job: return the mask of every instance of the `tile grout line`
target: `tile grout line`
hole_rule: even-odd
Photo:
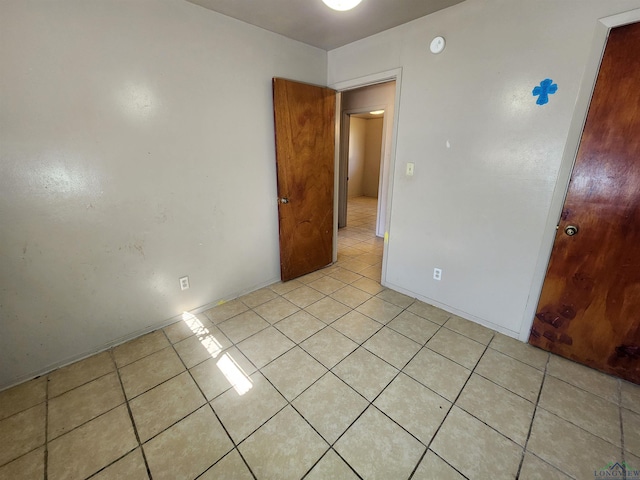
[[[148,354],[146,354],[132,361],[122,365],[118,365],[114,353],[111,357],[116,369],[119,371],[120,369],[128,367],[157,353],[167,348],[172,345],[169,340],[169,344],[157,350],[155,350]],[[164,333],[164,326],[157,329],[146,333],[140,336],[131,340],[136,340],[161,331]],[[69,390],[70,391],[98,379],[113,372],[108,372],[100,376],[74,388]],[[113,350],[120,346],[120,345],[110,348],[108,352],[113,352]],[[166,333],[164,336],[166,337]],[[125,345],[126,343],[121,345]]]
[[[410,378],[429,390],[442,398],[446,401],[450,403],[450,406],[435,432],[426,446],[426,448],[418,462],[415,466],[411,473],[409,477],[410,480],[417,470],[429,450],[430,446],[444,422],[448,416],[456,401],[451,402],[446,398],[437,392],[433,390],[408,374],[403,372],[402,371],[420,352],[424,348],[429,348],[425,345],[442,329],[450,317],[449,316],[442,325],[438,325],[438,327],[435,332],[431,336],[402,369],[401,372],[408,376]],[[460,391],[461,392],[464,388],[464,384]],[[408,309],[411,305],[409,305],[406,310]],[[448,462],[444,462],[446,463],[451,466]],[[428,349],[432,352],[434,350]],[[437,354],[437,352],[433,352]],[[469,379],[471,375],[470,373]]]
[[[310,337],[330,326],[318,318],[318,320],[324,324],[322,328],[313,334],[306,338],[301,342],[297,342],[292,339],[275,327],[275,324],[293,315],[298,312],[296,312],[270,325],[292,342],[294,343],[294,346],[281,354],[260,368],[250,359],[243,353],[246,358],[256,369],[255,373],[259,373],[286,402],[284,406],[262,423],[254,430],[245,437],[240,443],[245,441],[288,406],[290,406],[320,437],[329,447],[327,451],[332,449],[331,445],[326,440],[294,406],[293,401],[295,400],[327,374],[331,371],[325,365],[320,362],[312,355],[303,348],[300,344]],[[287,353],[297,347],[304,352],[321,365],[327,370],[323,375],[314,381],[295,397],[294,399],[290,400],[279,390],[262,370],[269,365],[276,361]],[[326,451],[304,475],[307,476],[311,469],[326,455]],[[298,311],[305,311],[304,308]]]
[[[426,455],[448,417],[455,406],[501,435],[506,438],[513,441],[503,434],[457,405],[456,404],[478,365],[488,349],[491,342],[496,334],[492,334],[492,336],[489,340],[482,353],[471,370],[469,375],[460,389],[454,400],[451,403],[451,405],[445,416],[431,438],[423,455],[423,456],[413,470],[409,479],[411,479],[417,470],[423,459]],[[456,468],[444,459],[441,459],[448,465],[455,470],[458,471]],[[444,324],[440,327],[444,329]],[[438,453],[434,452],[437,456]],[[439,458],[441,458],[438,454]]]
[[[368,406],[358,415],[338,437],[331,445],[331,449],[362,416],[370,407],[374,407],[374,408],[417,441],[423,445],[425,444],[418,439],[410,432],[403,426],[398,423],[394,420],[388,415],[374,404],[375,400],[379,397],[400,374],[403,373],[402,371],[418,354],[424,347],[424,345],[409,359],[401,369],[399,369],[374,353],[363,347],[361,343],[356,349],[351,352],[339,362],[335,365],[329,371],[347,386],[352,389],[361,396],[368,402]],[[351,355],[360,347],[365,349],[370,353],[389,365],[393,368],[397,370],[397,372],[394,376],[381,390],[375,397],[374,399],[370,401],[338,375],[332,371],[334,368]],[[411,474],[410,478],[421,463],[422,459],[428,450],[428,446],[426,446],[425,451],[422,455]],[[344,459],[343,460],[353,471],[353,467]],[[410,304],[400,312],[395,318],[398,316],[410,306]],[[414,378],[410,376],[405,373],[407,376],[417,382]],[[439,327],[434,334],[437,333],[442,326]],[[379,331],[387,325],[383,324],[382,323],[383,327]],[[371,319],[379,323],[376,319]],[[424,386],[426,388],[431,391],[428,387]],[[437,392],[433,392],[435,393],[440,396]],[[372,335],[373,337],[377,332]],[[337,451],[335,452],[339,455]]]
[[[164,384],[175,378],[185,372],[180,372],[173,375],[146,389],[134,395],[130,398],[125,394],[125,399],[127,402],[132,401],[145,394],[156,387]],[[143,358],[146,358],[154,354],[173,347],[171,344],[166,346]],[[179,361],[181,358],[174,348],[174,351],[178,357]],[[120,375],[119,368],[116,367],[119,379]],[[125,366],[128,366],[135,362],[130,363]],[[125,391],[123,384],[123,391]]]
[[[559,377],[551,373],[545,373],[545,374],[576,389],[596,397],[600,400],[602,400],[617,406],[621,405],[618,401],[613,401],[592,391],[586,389],[580,386],[574,384],[564,378]],[[550,352],[550,360],[552,354],[559,358],[564,358]],[[599,373],[603,373],[586,366],[585,367]],[[617,379],[611,375],[605,374],[612,378]]]
[[[225,432],[233,447],[231,450],[221,457],[199,474],[195,477],[198,478],[211,469],[234,450],[236,450],[239,455],[253,477],[256,480],[257,478],[250,466],[238,448],[238,443],[237,445],[208,399],[206,395],[194,377],[184,361],[175,348],[175,344],[171,343],[163,328],[163,333],[169,342],[175,353],[185,368],[190,377],[200,392],[204,399],[205,403],[172,424],[151,438],[156,437],[194,413],[205,406],[208,406]],[[231,342],[234,347],[236,345],[232,342]]]
[[[350,386],[328,368],[323,364],[316,359],[312,354],[308,352],[300,345],[303,342],[296,342],[292,340],[294,344],[292,348],[283,353],[261,368],[259,368],[249,359],[250,362],[256,367],[256,371],[260,373],[265,379],[285,400],[287,402],[285,406],[277,411],[274,415],[269,418],[253,431],[243,439],[241,443],[247,439],[268,422],[281,412],[288,406],[290,406],[321,439],[328,445],[328,449],[324,453],[310,468],[304,475],[303,477],[308,475],[311,471],[321,460],[326,454],[329,450],[333,450],[341,459],[342,458],[337,451],[332,448],[339,439],[360,417],[372,404],[369,400],[364,397],[362,398],[368,402],[368,406],[354,419],[340,436],[333,443],[329,443],[317,430],[299,410],[293,405],[293,401],[318,382],[322,378],[331,372],[337,378],[344,383],[350,388],[354,390],[358,395],[362,396],[362,394]],[[323,366],[327,371],[323,373],[321,377],[317,379],[308,386],[293,399],[291,400],[284,396],[280,391],[267,376],[263,373],[262,369],[267,366],[274,362],[281,357],[291,350],[296,347],[300,348],[304,352],[312,358]],[[304,341],[308,338],[330,327],[331,329],[335,331],[339,334],[352,341],[349,337],[336,330],[335,328],[331,327],[331,323],[333,323],[343,316],[342,315],[329,324],[320,319],[317,319],[325,325],[321,329],[316,332],[303,340]],[[358,345],[355,349],[342,359],[338,363],[338,364],[346,358],[348,357],[361,346],[355,342],[357,346]],[[345,463],[351,470],[355,472],[359,479],[360,477],[354,469],[346,460],[342,459]],[[277,329],[274,324],[289,317],[284,317],[284,318],[275,323],[269,325]],[[347,306],[351,311],[355,310],[354,308]],[[305,308],[298,311],[306,311]],[[315,318],[318,318],[308,312],[307,312]],[[327,294],[323,298],[329,297]],[[382,324],[383,328],[386,325]],[[285,337],[289,338],[284,334]],[[281,294],[280,296],[284,298]],[[253,309],[250,307],[251,311]],[[317,300],[319,301],[323,299]],[[386,388],[386,386],[382,389]],[[237,346],[236,344],[233,345]]]
[[[80,424],[75,426],[69,430],[61,433],[50,441],[55,441],[71,433],[93,421],[108,414],[118,408],[126,404],[127,400],[125,395],[125,401],[96,415],[92,418]],[[97,471],[91,474],[86,478],[91,478],[104,470],[135,450],[137,447],[132,449],[108,464],[102,467]],[[54,399],[58,398],[75,389],[74,388],[52,398]],[[47,464],[48,462],[48,445],[49,441],[47,441]],[[45,426],[46,435],[49,427]],[[28,452],[21,456],[23,456],[33,451]],[[109,372],[108,374],[115,373],[117,372]],[[85,386],[88,382],[80,386]],[[97,379],[107,375],[103,375]]]
[[[320,378],[315,381],[299,394],[292,400],[288,400],[263,372],[261,368],[257,368],[255,373],[259,373],[275,390],[285,400],[286,404],[247,435],[238,443],[240,444],[244,442],[267,423],[289,406],[312,428],[329,447],[327,451],[331,449],[331,445],[309,422],[296,408],[293,404],[293,401],[299,397],[307,390],[322,378],[329,373],[329,371],[325,372]],[[323,454],[318,461],[325,455]],[[305,476],[309,473],[310,472],[306,472]]]
[[[48,436],[49,414],[49,375],[47,375],[45,382],[45,403],[46,401],[45,410],[45,418],[44,449],[44,480],[48,480],[48,449],[49,445]]]
[[[231,454],[235,451],[238,453],[242,461],[244,462],[253,478],[255,480],[256,478],[253,472],[244,459],[234,443],[234,447],[228,452],[218,459],[215,463],[211,465],[205,470],[201,473],[196,476],[194,480],[201,478],[214,467],[221,462]]]
[[[338,441],[346,432],[360,417],[364,412],[368,409],[369,405],[361,412],[357,415],[355,419],[347,426],[343,433],[338,436],[333,442],[329,442],[303,414],[297,409],[293,403],[290,403],[291,406],[314,431],[319,435],[322,440],[326,442],[329,447],[329,450],[334,450],[335,453],[339,455],[339,453],[333,448]],[[355,470],[347,461],[343,459],[348,466],[355,472]],[[326,372],[323,377],[330,373],[332,372]],[[359,392],[355,391],[358,395],[363,396]],[[316,462],[316,464],[320,461],[322,457]],[[367,402],[369,401],[363,397]],[[300,394],[297,398],[303,394]],[[324,455],[322,456],[326,455],[326,451]]]
[[[618,409],[620,425],[621,452],[622,460],[623,464],[626,464],[626,457],[624,437],[624,426],[622,412],[622,386],[621,381],[619,378],[617,381],[618,405]],[[626,466],[625,469],[625,480],[627,475],[626,474]]]
[[[512,391],[511,389],[498,383],[494,380],[485,376],[480,373],[474,371],[475,374],[493,384],[499,387],[528,402],[534,405],[534,407],[537,405],[536,401],[533,401],[521,395],[520,393]],[[541,372],[540,370],[536,369],[536,371]],[[514,358],[513,360],[518,360]],[[543,378],[544,380],[544,373]]]
[[[356,476],[358,479],[362,480],[363,478],[346,460],[346,459],[342,457],[338,451],[333,448],[331,445],[328,450],[323,455],[311,468],[308,472],[306,472],[302,478],[302,480],[307,477],[319,462],[326,456],[329,451],[333,451],[345,464]],[[349,429],[352,424],[350,424]]]
[[[306,419],[305,417],[301,415],[299,411],[296,410],[294,406],[291,403],[290,405],[294,410],[314,431],[325,443],[328,447],[320,457],[306,470],[300,478],[302,480],[310,474],[311,472],[320,462],[327,454],[329,451],[333,451],[331,445],[313,427]],[[347,462],[347,466],[351,467]]]
[[[599,440],[604,442],[613,447],[617,448],[621,448],[621,446],[615,444],[606,439],[567,419],[566,419],[559,414],[551,411],[541,406],[536,406],[536,414],[538,409],[539,409],[563,421],[580,430],[590,436],[594,437]],[[570,476],[567,472],[562,472],[566,475]]]
[[[560,414],[552,411],[542,406],[536,405],[536,411],[539,409],[562,420],[575,427],[579,429],[585,433],[598,439],[616,448],[621,448],[621,446],[614,443],[599,435],[588,430],[584,427],[575,423],[571,420],[565,418]]]
[[[132,412],[127,394],[124,387],[120,373],[120,370],[117,364],[113,350],[114,349],[109,349],[110,357],[113,363],[120,385],[129,417],[137,442],[141,452],[148,477],[152,479],[153,477],[150,471],[150,467],[144,450],[142,444]],[[122,458],[132,452],[127,452],[127,453],[102,469],[100,471],[105,469]]]
[[[54,399],[61,397],[80,388],[84,387],[93,382],[104,378],[104,377],[113,373],[113,371],[110,371],[103,374],[97,376],[85,382],[72,387],[52,397]],[[48,378],[49,374],[47,374],[47,383],[49,382]],[[80,362],[87,359],[79,360]],[[57,371],[55,370],[49,373]],[[104,353],[103,351],[99,353]],[[47,389],[48,392],[48,386]],[[65,367],[60,367],[63,368]]]
[[[426,456],[430,451],[448,466],[456,472],[465,479],[469,478],[448,462],[442,457],[435,452],[436,451],[431,450],[427,447],[425,451],[411,473],[409,480],[411,480],[420,466]],[[442,423],[444,423],[444,419],[443,421]],[[448,412],[447,415],[448,417]],[[434,437],[435,439],[435,434]]]
[[[360,480],[362,478],[351,464],[339,454],[340,453],[333,448],[340,439],[358,420],[370,406],[373,406],[373,402],[371,402],[359,392],[331,370],[343,361],[356,351],[362,345],[355,342],[358,346],[332,367],[328,368],[320,362],[328,370],[321,377],[317,379],[310,385],[293,399],[289,404],[301,417],[329,446],[328,450],[320,457],[302,477],[305,478],[322,459],[326,455],[328,451],[333,451],[348,467]],[[332,443],[329,443],[324,437],[310,422],[293,404],[293,401],[301,396],[304,392],[308,390],[328,374],[331,374],[362,398],[367,402],[367,407],[364,408]],[[296,345],[317,361],[315,357],[305,350],[298,344]],[[351,338],[343,334],[332,327],[333,330],[349,339],[353,341]],[[326,324],[323,330],[332,324]],[[343,317],[342,316],[337,319],[334,322]],[[383,390],[387,387],[385,386]]]
[[[362,343],[358,343],[346,335],[342,334],[351,340],[359,346],[351,352],[330,369],[328,370],[330,371],[352,354],[360,347],[364,348],[367,352],[373,355],[389,365],[390,366],[398,371],[398,372],[391,381],[392,381],[400,374],[398,373],[403,373],[413,380],[434,393],[447,401],[450,401],[444,397],[408,374],[402,371],[420,352],[424,348],[428,348],[426,345],[431,338],[444,326],[439,324],[434,334],[429,337],[423,344],[418,342],[388,326],[388,325],[393,319],[386,324],[384,324],[370,317],[366,317],[381,325],[381,328],[371,335],[365,339]],[[420,346],[420,347],[403,366],[402,368],[399,368],[389,362],[374,352],[366,348],[364,344],[374,336],[385,328],[385,327],[414,342]],[[346,385],[352,388],[346,381],[342,380],[338,375],[334,373],[337,377],[341,379]],[[386,389],[388,384],[376,397],[371,403]],[[438,353],[430,349],[429,350],[441,356],[443,356]],[[394,319],[398,317],[402,312],[400,312]],[[343,332],[338,331],[339,334]],[[458,363],[452,360],[454,363]],[[403,311],[407,310],[405,308]],[[334,330],[338,330],[334,328]],[[461,366],[463,365],[457,364]],[[367,401],[369,400],[365,398]]]
[[[293,343],[297,345],[298,347],[299,345],[299,343],[297,343],[294,341]],[[322,327],[325,328],[328,326],[330,326],[330,323],[329,325],[325,324],[325,327]],[[385,324],[381,324],[382,326],[383,329],[385,325],[386,326]],[[485,347],[485,352],[483,352],[483,354],[486,353],[486,349]],[[442,326],[441,324],[439,327],[439,330]],[[386,360],[382,359],[384,361],[387,363],[388,363]],[[421,349],[423,346],[425,345],[421,345]],[[170,345],[174,345],[172,344],[170,343]],[[378,323],[380,322],[375,321]],[[258,369],[259,371],[261,370],[259,369]],[[166,331],[165,334],[166,336]],[[186,369],[186,364],[185,367]],[[272,324],[271,326],[273,326]],[[389,328],[391,328],[390,326]],[[458,333],[457,331],[456,333]],[[371,353],[373,353],[372,351]],[[181,358],[180,356],[179,358]],[[384,413],[383,411],[382,413]],[[324,323],[324,322],[323,321],[323,323]],[[425,342],[425,344],[426,344],[426,343]],[[174,348],[175,350],[175,347]],[[177,352],[176,351],[176,353],[177,353]],[[374,353],[374,355],[375,355],[375,354]],[[178,356],[179,356],[179,355],[178,354]],[[414,354],[414,356],[415,356],[415,355]],[[274,358],[274,360],[275,360],[275,359]],[[184,362],[183,361],[183,363],[184,363]],[[407,363],[408,363],[408,362],[407,361]],[[394,368],[395,368],[395,367],[394,366]],[[187,370],[188,370],[188,369],[187,368]],[[397,375],[396,374],[396,376],[397,376]],[[197,385],[197,382],[196,383]],[[313,384],[312,383],[312,385],[313,385]],[[386,388],[386,387],[385,386],[385,388]],[[290,402],[289,401],[289,403],[290,403]],[[304,418],[304,417],[303,416],[303,418]]]
[[[529,427],[525,443],[523,447],[523,451],[520,462],[517,472],[516,478],[519,478],[524,461],[527,451],[528,444],[532,431],[534,421],[536,417],[541,396],[545,383],[547,377],[547,373],[548,367],[550,360],[550,354],[548,354],[547,359],[543,373],[542,381],[539,388],[537,397],[534,406],[534,410]]]
[[[612,443],[596,434],[591,432],[583,427],[574,423],[555,413],[548,410],[539,404],[542,391],[548,377],[556,379],[587,393],[591,393],[565,381],[553,375],[548,372],[548,365],[550,362],[553,354],[550,354],[547,360],[545,367],[543,381],[541,385],[533,417],[531,422],[530,429],[525,446],[525,454],[528,453],[537,458],[545,464],[558,471],[564,475],[572,479],[576,479],[572,475],[564,471],[540,457],[536,454],[526,449],[529,441],[535,419],[539,410],[543,411],[566,422],[584,432],[607,443],[612,446],[617,448],[618,446]],[[607,400],[597,395],[592,394],[603,400]]]

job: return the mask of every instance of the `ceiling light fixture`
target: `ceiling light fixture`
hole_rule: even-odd
[[[379,115],[384,113],[384,110],[377,110],[369,112],[371,115]]]
[[[351,9],[357,6],[363,0],[323,0],[324,3],[331,8],[338,11],[346,11]]]

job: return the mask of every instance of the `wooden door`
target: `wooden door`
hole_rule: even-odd
[[[273,89],[276,151],[281,270],[282,281],[290,280],[321,268],[332,263],[335,142],[335,112],[336,92],[328,88],[305,84],[279,78],[273,78]]]
[[[640,384],[640,23],[612,29],[605,50],[578,151],[530,338],[530,343],[563,356]],[[564,231],[571,226],[577,227],[577,233],[571,237]]]

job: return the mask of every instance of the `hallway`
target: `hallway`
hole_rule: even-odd
[[[335,266],[358,274],[364,277],[379,283],[382,264],[383,246],[383,239],[375,236],[377,207],[377,198],[363,197],[349,198],[347,213],[347,226],[338,230],[338,262]]]

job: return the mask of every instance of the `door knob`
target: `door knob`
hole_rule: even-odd
[[[287,197],[283,197],[280,199],[280,203],[285,204],[289,203],[289,199]]]
[[[578,232],[578,228],[577,226],[569,225],[564,230],[565,234],[569,236],[573,236],[577,234]]]

